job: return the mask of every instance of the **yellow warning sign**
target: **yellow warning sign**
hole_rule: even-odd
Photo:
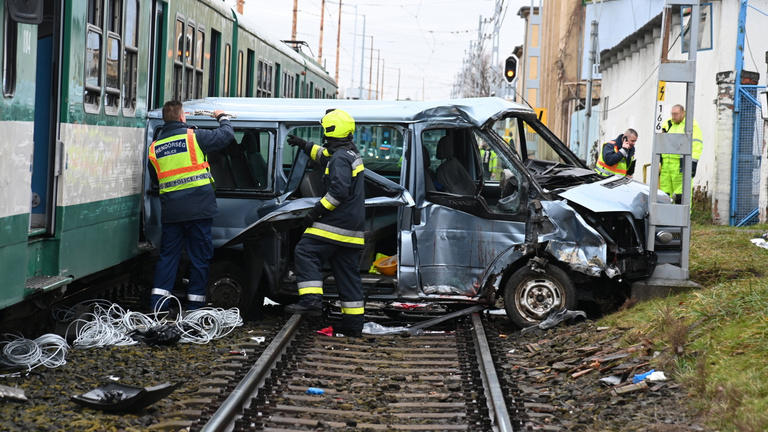
[[[657,100],[660,101],[664,101],[666,89],[666,82],[664,81],[659,81],[658,85],[658,89]]]

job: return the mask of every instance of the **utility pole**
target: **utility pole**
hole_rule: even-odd
[[[373,50],[373,35],[370,36],[371,40],[370,56],[369,65],[369,77],[368,96],[368,100],[371,100],[372,80]]]
[[[592,111],[593,74],[594,67],[596,60],[596,55],[598,31],[598,24],[596,20],[592,20],[590,36],[591,40],[589,69],[588,73],[587,92],[585,102],[586,107],[585,114],[584,140],[581,151],[584,160],[588,163],[589,149],[590,144],[589,140],[590,122]],[[602,108],[607,110],[607,106]]]
[[[385,63],[384,59],[382,59],[381,76],[381,90],[380,99],[383,100],[384,83],[385,67]]]
[[[321,0],[321,6],[320,23],[319,42],[318,63],[322,65],[323,36],[324,32],[324,16],[325,0]]]
[[[293,5],[293,14],[292,29],[291,40],[296,40],[297,34],[297,20],[298,4],[298,0],[294,0]]]
[[[376,91],[376,99],[378,100],[380,99],[379,94],[379,85],[380,65],[380,50],[377,49],[377,70]]]
[[[339,68],[340,46],[340,33],[341,27],[342,5],[342,0],[339,0],[338,20],[337,31],[337,39],[336,54],[335,75],[335,79],[337,86],[337,94],[338,92]]]
[[[362,95],[363,93],[362,89],[363,81],[364,66],[365,50],[365,37],[366,21],[366,17],[367,16],[363,15],[363,28],[362,39],[361,58],[360,73],[359,88],[359,92],[358,99],[362,99]]]
[[[400,99],[399,95],[400,89],[400,75],[401,71],[399,67],[398,69],[398,73],[397,90],[397,95],[396,97],[398,101]]]

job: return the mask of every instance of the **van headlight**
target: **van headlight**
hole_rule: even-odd
[[[656,233],[656,241],[661,244],[667,244],[673,241],[674,239],[674,235],[670,232],[661,230]]]

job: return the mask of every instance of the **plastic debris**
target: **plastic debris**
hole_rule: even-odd
[[[5,399],[20,401],[27,401],[28,399],[25,394],[24,390],[17,387],[13,387],[2,385],[0,385],[0,400]]]
[[[108,377],[107,375],[107,379],[112,380],[110,381],[115,381],[115,382],[120,380],[121,378],[117,376],[113,375],[109,375]]]
[[[129,333],[128,334],[131,338],[139,342],[143,342],[148,345],[170,346],[178,343],[181,338],[181,330],[174,324],[159,324],[151,327],[145,330],[141,329],[136,329]]]
[[[613,375],[612,376],[604,377],[599,379],[599,381],[607,385],[611,386],[615,386],[621,383],[621,377]]]
[[[635,384],[645,380],[647,378],[653,373],[656,371],[652,368],[650,371],[643,373],[634,375],[632,379],[632,383]]]
[[[81,405],[89,408],[98,409],[109,412],[132,412],[137,411],[154,403],[170,395],[180,384],[163,383],[157,386],[144,388],[112,383],[106,385],[92,390],[84,394],[72,396],[72,400]]]
[[[264,343],[266,340],[266,338],[262,336],[257,336],[259,337],[250,337],[250,340],[253,341],[258,344]]]
[[[313,395],[323,395],[325,392],[326,391],[320,388],[310,387],[306,390],[306,394]]]
[[[654,382],[660,382],[665,381],[668,379],[662,371],[655,371],[648,375],[646,379],[649,381]]]
[[[428,307],[429,305],[425,303],[408,303],[398,302],[394,302],[389,305],[393,307],[393,308],[400,309],[409,310]]]
[[[551,312],[544,320],[539,323],[526,328],[521,331],[522,334],[535,328],[544,330],[552,328],[563,322],[573,320],[578,318],[585,319],[587,318],[586,313],[582,311],[571,311],[567,309],[563,309]]]
[[[403,326],[391,327],[387,327],[377,323],[373,322],[365,322],[363,328],[362,333],[366,334],[379,335],[395,334],[404,333],[408,333],[409,329]]]
[[[332,326],[328,326],[330,327],[327,327],[317,331],[317,333],[323,335],[331,337],[333,337],[334,332]]]
[[[631,392],[642,390],[647,390],[649,385],[644,381],[635,384],[631,384],[615,388],[613,391],[617,395],[619,395]]]
[[[768,240],[767,240],[763,238],[755,238],[750,240],[754,245],[759,247],[761,248],[768,249]]]

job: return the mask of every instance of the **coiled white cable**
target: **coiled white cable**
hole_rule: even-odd
[[[64,338],[55,334],[45,334],[33,340],[21,337],[5,342],[2,351],[4,364],[14,367],[25,367],[30,371],[42,365],[49,368],[55,368],[66,364],[66,356],[69,346]]]
[[[74,325],[74,339],[73,346],[80,348],[100,347],[114,345],[133,345],[137,343],[130,335],[134,331],[145,331],[153,327],[173,323],[181,333],[180,343],[206,344],[213,340],[221,338],[231,333],[236,327],[241,326],[243,322],[238,309],[202,308],[188,312],[174,320],[169,320],[167,314],[161,311],[170,302],[175,302],[181,308],[181,302],[174,296],[166,296],[157,303],[154,311],[149,315],[124,309],[116,304],[106,304],[100,303],[93,305],[93,312],[73,321],[67,329],[67,336]]]

